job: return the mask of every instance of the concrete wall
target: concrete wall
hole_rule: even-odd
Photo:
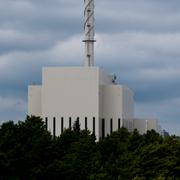
[[[107,75],[103,70],[99,69],[99,86],[104,85],[108,85],[113,84],[112,81],[112,75],[111,77],[108,73]]]
[[[133,125],[134,123],[134,129],[137,129],[138,130],[140,134],[144,134],[149,130],[154,130],[159,133],[160,133],[159,130],[158,120],[156,119],[146,119],[134,118]]]
[[[157,132],[159,132],[159,128],[158,121],[157,119],[148,119],[148,120],[147,124],[148,122],[147,129],[148,130],[152,130],[152,129],[156,131]]]
[[[79,121],[83,130],[85,126],[85,117],[87,117],[88,129],[93,130],[93,116],[95,119],[95,130],[97,138],[99,138],[99,95],[98,97],[99,89],[99,69],[95,67],[90,68],[78,67],[66,68],[62,68],[56,67],[58,68],[43,68],[42,89],[42,114],[43,118],[48,117],[49,123],[48,128],[52,133],[53,125],[53,117],[57,118],[56,119],[56,133],[58,136],[61,132],[61,118],[64,117],[64,128],[69,128],[69,118],[72,117],[72,124],[79,116]]]
[[[132,91],[132,90],[125,86],[122,86],[122,99],[123,97],[122,102],[123,102],[122,105],[122,112],[123,126],[127,128],[130,132],[133,131],[133,126],[134,110],[134,95]]]
[[[64,128],[69,128],[69,119],[71,119],[72,126],[74,122],[78,117],[82,129],[86,128],[85,127],[85,118],[87,121],[87,128],[92,131],[95,126],[95,133],[98,140],[102,133],[102,119],[106,120],[105,121],[105,131],[104,135],[110,134],[112,128],[112,132],[113,131],[117,130],[120,125],[120,127],[124,126],[131,130],[133,113],[134,109],[133,95],[132,91],[128,88],[120,85],[116,85],[112,83],[112,76],[106,74],[101,70],[97,67],[51,67],[47,68],[43,68],[42,79],[42,86],[30,86],[29,88],[28,97],[29,95],[28,104],[29,110],[28,114],[38,115],[47,120],[48,124],[48,130],[53,134],[60,135]],[[93,125],[95,121],[95,125]]]
[[[37,86],[33,85],[35,86],[28,86],[28,115],[30,115],[41,116],[42,112],[41,107],[41,86],[35,85]]]
[[[113,85],[104,85],[103,88],[102,106],[102,113],[101,117],[105,119],[105,134],[110,134],[110,119],[112,119],[113,123],[113,130],[117,130],[118,128],[118,120],[120,117],[122,123],[122,88],[121,86]],[[120,125],[122,126],[122,124]]]
[[[120,120],[120,127],[124,126],[130,130],[132,130],[133,126],[133,121],[132,123],[133,117],[133,106],[134,108],[133,96],[132,92],[127,88],[125,86],[117,85],[105,85],[103,86],[102,95],[102,111],[101,118],[104,118],[105,120],[106,134],[110,134],[110,125],[112,120],[113,124],[113,131],[116,131],[118,128],[119,118]]]
[[[134,96],[133,92],[129,88],[125,86],[121,86],[122,90],[122,108],[123,118],[125,119],[129,119],[129,120],[134,118]]]

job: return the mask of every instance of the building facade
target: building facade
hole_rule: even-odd
[[[31,115],[41,116],[46,121],[48,129],[51,133],[57,136],[61,134],[65,128],[71,128],[75,120],[79,121],[82,129],[88,129],[92,132],[94,132],[97,138],[105,136],[123,126],[127,127],[131,131],[133,128],[134,106],[133,93],[127,86],[117,85],[113,82],[112,76],[108,75],[97,67],[68,67],[64,68],[58,67],[52,67],[48,68],[43,68],[42,79],[42,85],[38,86],[29,86],[28,91],[28,114]]]
[[[161,132],[161,128],[158,123],[158,120],[156,119],[150,118],[152,119],[148,118],[134,118],[133,121],[133,125],[134,129],[137,129],[138,130],[140,134],[144,134],[148,131],[153,129],[154,130],[160,134],[162,134]]]

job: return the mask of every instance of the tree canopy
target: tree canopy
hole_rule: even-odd
[[[28,116],[24,122],[19,122],[16,124],[12,121],[7,122],[2,124],[0,128],[0,179],[6,180],[10,179],[14,180],[18,179],[22,180],[27,179],[46,179],[81,180],[99,180],[103,179],[110,180],[125,180],[129,179],[140,180],[149,180],[153,179],[162,180],[180,179],[180,138],[176,136],[163,137],[154,131],[148,131],[145,135],[140,135],[136,129],[132,132],[128,132],[126,128],[123,128],[102,139],[97,142],[94,134],[87,130],[80,130],[80,126],[77,121],[71,129],[67,129],[58,137],[53,138],[53,137],[46,129],[44,122],[40,117]]]

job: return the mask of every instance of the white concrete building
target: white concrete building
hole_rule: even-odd
[[[138,118],[134,118],[133,122],[133,126],[135,130],[136,129],[138,130],[140,134],[145,134],[148,130],[152,130],[152,129],[159,133],[160,135],[161,133],[161,129],[159,125],[158,124],[158,120],[156,119],[151,118],[153,119],[151,119],[147,118],[149,119]]]
[[[97,138],[102,137],[116,130],[124,125],[126,127],[131,131],[133,128],[133,122],[134,110],[133,93],[129,88],[121,85],[117,85],[112,82],[112,76],[105,74],[102,70],[97,67],[69,67],[63,68],[59,67],[43,68],[42,82],[42,86],[29,86],[28,93],[28,115],[34,115],[41,116],[47,123],[48,130],[52,132],[55,135],[60,135],[64,128],[72,127],[72,125],[78,118],[82,129],[87,128],[93,132],[94,132]]]
[[[42,85],[36,86],[28,86],[28,115],[33,115],[40,116],[45,120],[48,130],[55,136],[59,136],[65,128],[71,128],[73,124],[77,119],[80,122],[82,130],[86,128],[95,133],[97,139],[105,136],[109,134],[123,126],[127,128],[131,132],[135,127],[142,133],[144,133],[146,129],[146,121],[133,120],[134,116],[134,107],[133,92],[126,86],[116,84],[114,77],[108,75],[99,68],[94,66],[94,0],[84,0],[85,6],[85,13],[84,11],[85,19],[84,27],[85,37],[85,54],[84,67],[51,67],[43,68],[42,77]],[[151,127],[149,120],[147,129],[154,128],[154,123]]]

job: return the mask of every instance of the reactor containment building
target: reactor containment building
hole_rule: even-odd
[[[84,34],[85,52],[84,67],[47,67],[42,69],[42,85],[30,85],[28,88],[28,115],[33,115],[42,117],[46,124],[47,129],[55,136],[59,136],[64,130],[64,129],[71,128],[75,121],[79,121],[81,129],[87,129],[94,133],[97,139],[102,138],[122,127],[126,127],[131,132],[135,127],[142,133],[147,130],[153,129],[157,130],[157,121],[152,119],[150,124],[147,120],[134,118],[134,95],[131,89],[123,85],[116,85],[115,76],[109,75],[99,68],[94,66],[94,0],[84,0],[85,5],[84,16],[85,17],[84,24]],[[152,126],[148,129],[148,124]]]

